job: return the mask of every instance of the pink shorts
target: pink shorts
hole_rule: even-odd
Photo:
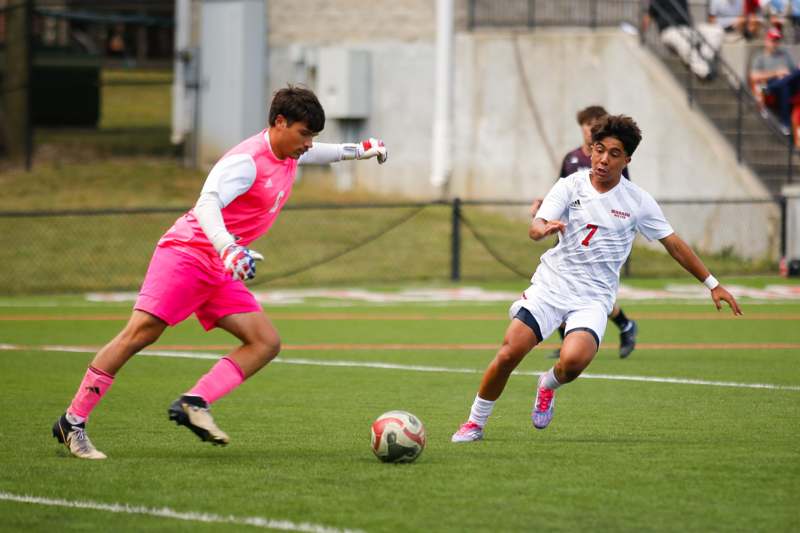
[[[207,330],[213,329],[221,318],[235,313],[262,312],[262,308],[242,282],[233,280],[222,271],[210,268],[190,253],[175,248],[158,246],[153,255],[134,308],[152,314],[173,326],[195,313],[202,326]]]

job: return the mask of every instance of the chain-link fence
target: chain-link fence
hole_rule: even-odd
[[[252,284],[257,287],[392,283],[460,280],[477,281],[525,279],[534,271],[540,255],[554,244],[550,239],[535,244],[527,237],[527,202],[454,202],[340,205],[289,205],[268,234],[251,246],[267,256]],[[157,240],[183,211],[172,209],[133,209],[125,210],[38,212],[0,212],[0,292],[7,294],[61,293],[103,290],[137,290]],[[740,274],[774,271],[780,246],[781,203],[770,200],[718,201],[663,201],[662,207],[678,233],[700,248],[714,247],[719,252],[703,256],[715,274]],[[681,275],[681,268],[659,250],[637,244],[624,274],[631,276]],[[736,233],[749,232],[764,252],[755,259],[744,259],[734,245]],[[741,214],[746,209],[765,222],[754,226]],[[774,242],[757,242],[770,239],[769,223],[774,224]],[[705,212],[705,223],[696,223]]]

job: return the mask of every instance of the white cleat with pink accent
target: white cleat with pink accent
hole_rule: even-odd
[[[537,429],[545,429],[550,423],[553,417],[555,400],[554,396],[555,391],[546,387],[543,385],[544,375],[542,375],[538,382],[537,392],[531,415],[533,425]]]
[[[452,442],[457,443],[469,442],[481,440],[483,437],[483,428],[476,423],[469,421],[460,426],[457,432],[454,433],[451,439]]]

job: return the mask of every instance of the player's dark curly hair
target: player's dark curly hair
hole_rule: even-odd
[[[617,139],[621,142],[628,157],[632,155],[640,143],[642,136],[641,131],[636,123],[631,117],[623,115],[606,115],[597,122],[591,129],[592,135],[592,142],[598,142],[607,137],[613,137]]]
[[[312,132],[317,133],[324,129],[325,121],[325,113],[315,94],[310,90],[301,86],[290,85],[277,91],[274,96],[269,111],[269,125],[274,126],[278,115],[285,117],[289,125],[297,121],[304,122]]]
[[[604,107],[597,105],[592,105],[580,110],[576,115],[576,118],[578,125],[589,123],[608,115],[608,113]]]

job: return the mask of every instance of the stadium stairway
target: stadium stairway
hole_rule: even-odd
[[[747,99],[742,102],[741,135],[742,159],[759,178],[772,195],[780,195],[782,186],[787,183],[789,151],[788,147],[790,142],[787,135],[780,133],[767,117],[763,116],[758,108]],[[738,113],[739,105],[737,95],[726,76],[718,73],[712,80],[704,81],[693,78],[691,82],[693,103],[712,122],[731,144],[735,151],[737,145]],[[682,86],[687,87],[687,69],[675,54],[660,56],[666,66]],[[800,155],[797,150],[792,150],[792,174],[796,180],[800,166]]]

